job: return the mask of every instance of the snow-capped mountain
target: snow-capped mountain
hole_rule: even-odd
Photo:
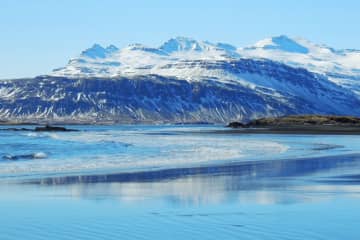
[[[326,75],[330,80],[342,86],[352,90],[356,93],[360,95],[360,51],[358,50],[349,49],[337,50],[327,46],[316,44],[301,38],[296,38],[292,39],[286,36],[279,36],[262,40],[252,46],[238,49],[238,53],[243,57],[250,58],[263,58],[281,62],[296,67],[300,67],[308,69],[310,71]]]
[[[179,37],[168,40],[158,48],[149,47],[139,44],[132,44],[122,49],[117,49],[115,46],[103,47],[97,44],[86,50],[78,57],[70,60],[68,64],[62,68],[55,69],[50,75],[56,76],[77,77],[112,77],[151,74],[155,74],[169,76],[184,77],[179,71],[168,69],[167,65],[181,65],[187,61],[211,60],[215,61],[222,60],[230,60],[235,58],[239,58],[236,47],[226,44],[221,43],[215,44],[205,41],[197,41],[190,38]],[[195,75],[193,69],[191,75],[186,77],[195,78],[202,77],[204,73]],[[113,51],[109,51],[109,47],[117,50]]]
[[[139,44],[133,44],[121,50],[112,45],[105,48],[95,44],[93,47],[86,50],[77,58],[70,60],[66,67],[54,70],[51,75],[57,76],[80,77],[110,77],[149,74],[156,74],[168,76],[174,76],[182,78],[195,80],[200,77],[214,76],[208,71],[204,72],[195,70],[196,64],[187,70],[183,68],[181,72],[176,70],[167,68],[164,71],[164,66],[169,65],[183,65],[184,62],[196,60],[213,61],[231,60],[244,58],[259,59],[268,59],[281,62],[294,67],[301,67],[313,72],[326,75],[332,81],[341,86],[348,88],[360,95],[360,51],[347,49],[343,50],[336,50],[325,45],[316,44],[301,38],[290,38],[283,35],[262,40],[252,46],[243,48],[238,48],[232,45],[224,43],[213,43],[206,41],[197,41],[191,38],[179,37],[168,40],[158,48],[149,47]],[[220,80],[227,76],[216,75]]]
[[[279,36],[263,40],[250,47],[238,48],[228,43],[214,43],[182,37],[170,39],[157,48],[134,43],[122,49],[112,45],[106,47],[96,44],[82,52],[78,57],[71,59],[65,67],[55,69],[51,74],[31,79],[0,81],[0,120],[38,120],[99,122],[103,121],[126,122],[224,122],[236,120],[245,120],[265,116],[314,113],[325,114],[360,115],[360,81],[359,50],[335,50],[323,45],[317,45],[302,39],[292,39],[285,36]]]

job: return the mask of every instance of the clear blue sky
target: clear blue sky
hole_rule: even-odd
[[[301,36],[315,42],[324,43],[336,48],[355,48],[360,49],[360,1],[356,0],[211,0],[183,0],[177,1],[163,0],[15,0],[0,0],[0,78],[29,77],[48,73],[54,68],[64,66],[70,57],[76,56],[84,49],[96,42],[104,45],[112,43],[122,48],[130,43],[138,42],[153,46],[158,46],[164,41],[174,36],[187,36],[202,40],[227,42],[239,46],[249,45],[263,38],[275,35],[285,34],[291,36]]]

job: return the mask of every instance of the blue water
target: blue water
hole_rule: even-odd
[[[222,126],[180,126],[162,125],[158,126],[67,126],[81,130],[80,132],[46,133],[0,131],[0,239],[225,239],[359,239],[360,209],[360,136],[300,135],[214,134],[212,130],[222,130]],[[3,156],[20,156],[15,160],[8,160]],[[31,158],[21,157],[29,155],[37,157]]]

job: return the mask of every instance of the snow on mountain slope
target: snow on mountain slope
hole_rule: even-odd
[[[193,39],[184,37],[176,37],[178,38],[173,38],[167,41],[162,45],[159,47],[164,51],[170,53],[177,52],[192,51],[199,52],[211,50],[214,47],[210,44],[208,44],[204,42],[199,42]]]
[[[305,68],[310,71],[326,75],[332,81],[342,86],[352,90],[356,93],[360,95],[360,51],[356,50],[336,50],[325,45],[318,45],[301,38],[296,38],[292,39],[285,36],[280,36],[278,37],[269,38],[256,43],[254,46],[238,49],[238,53],[243,57],[250,58],[264,58],[269,59],[287,64],[291,66]]]
[[[200,78],[216,75],[220,79],[225,79],[227,74],[223,71],[215,73],[199,69],[197,62],[202,61],[218,61],[239,59],[243,58],[260,59],[264,58],[281,62],[294,67],[301,67],[313,72],[323,74],[332,81],[355,92],[360,96],[360,51],[356,50],[336,50],[325,45],[318,45],[304,39],[298,38],[292,38],[282,35],[262,40],[252,46],[243,48],[238,48],[226,43],[213,43],[206,41],[198,41],[190,38],[180,37],[170,39],[157,48],[148,47],[140,44],[134,44],[122,49],[113,46],[105,47],[96,44],[91,48],[86,50],[78,57],[71,60],[65,67],[54,70],[51,75],[55,76],[78,77],[109,77],[154,74],[186,78],[188,80],[196,80]],[[165,66],[179,66],[172,69]],[[189,64],[192,60],[194,64]]]
[[[109,52],[108,49],[96,44],[91,48],[86,50],[77,58],[72,59],[65,67],[56,69],[50,74],[54,76],[81,77],[108,77],[151,74],[158,74],[157,69],[164,69],[163,66],[170,64],[179,63],[190,60],[219,60],[239,58],[238,54],[235,47],[229,44],[221,43],[215,44],[205,41],[197,41],[191,38],[177,37],[167,41],[158,48],[153,48],[138,44],[133,44],[120,50],[115,47],[117,50]],[[163,71],[165,75],[172,76],[171,71]]]
[[[105,58],[109,56],[111,56],[111,54],[119,50],[116,46],[112,45],[109,46],[105,48],[98,44],[94,44],[91,48],[87,49],[81,53],[81,56],[85,57],[94,58],[92,59],[101,58]]]
[[[282,36],[279,36],[262,40],[257,43],[256,43],[254,47],[248,49],[259,49],[272,50],[276,50],[288,52],[293,53],[305,54],[309,53],[309,49],[284,35],[280,35]]]

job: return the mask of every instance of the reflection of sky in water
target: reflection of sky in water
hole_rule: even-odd
[[[358,218],[360,194],[360,185],[354,184],[331,184],[302,181],[301,177],[294,179],[259,179],[247,180],[232,176],[197,176],[171,180],[150,182],[106,183],[58,185],[9,185],[0,187],[2,194],[0,198],[0,207],[1,239],[220,239],[357,239],[359,219]]]

